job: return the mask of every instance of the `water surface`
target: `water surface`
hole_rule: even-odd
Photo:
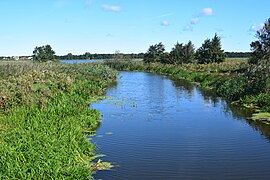
[[[234,107],[230,107],[226,102],[208,92],[202,91],[191,84],[183,81],[173,81],[166,77],[149,73],[135,72],[121,72],[117,84],[109,89],[106,95],[112,97],[91,106],[103,113],[103,121],[92,141],[96,143],[98,153],[108,155],[101,160],[112,162],[116,167],[111,171],[100,171],[95,175],[95,179],[114,180],[127,180],[150,179],[157,180],[162,179],[166,180],[175,179],[270,179],[270,144],[268,139],[270,130],[268,126],[258,125],[245,119],[246,113]]]
[[[75,64],[86,63],[90,63],[93,62],[91,63],[98,62],[104,62],[104,60],[99,60],[101,59],[95,60],[96,59],[88,60],[84,60],[86,59],[82,60],[61,60],[61,63],[70,64]]]

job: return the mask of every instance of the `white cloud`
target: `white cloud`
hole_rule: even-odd
[[[197,16],[196,18],[192,18],[190,21],[190,24],[194,25],[198,23],[200,20]]]
[[[189,32],[193,31],[193,27],[190,25],[188,25],[184,27],[183,30],[184,31],[191,31]]]
[[[262,29],[264,27],[264,23],[262,23],[258,25],[254,24],[250,27],[249,31],[257,32],[257,31]]]
[[[169,26],[171,24],[167,21],[165,20],[161,22],[161,26]]]
[[[213,9],[211,8],[205,8],[201,10],[200,15],[201,16],[212,16],[213,14]]]
[[[102,8],[104,11],[108,11],[119,12],[121,11],[121,7],[119,6],[104,5],[103,5]]]

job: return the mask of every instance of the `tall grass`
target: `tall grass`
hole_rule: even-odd
[[[94,64],[72,65],[50,64],[7,64],[0,64],[1,73],[0,90],[0,179],[85,179],[90,178],[93,171],[93,167],[90,162],[95,158],[94,150],[94,146],[90,143],[87,135],[91,134],[99,126],[100,120],[100,116],[99,112],[88,108],[88,104],[99,96],[103,94],[108,84],[115,80],[117,72],[105,66]]]

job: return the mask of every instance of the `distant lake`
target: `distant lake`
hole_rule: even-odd
[[[101,62],[105,61],[100,59],[98,60],[92,59],[94,60],[60,60],[62,63],[71,64],[88,63],[90,63],[93,62],[91,63],[97,62]]]

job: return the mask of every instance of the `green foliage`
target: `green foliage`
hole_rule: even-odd
[[[198,63],[203,64],[207,64],[211,62],[211,41],[210,39],[206,39],[202,45],[196,52],[196,57],[198,61]]]
[[[234,77],[234,78],[217,82],[216,86],[217,92],[217,93],[223,97],[225,97],[230,100],[234,101],[238,100],[246,94],[246,79],[243,77]]]
[[[190,40],[186,45],[181,44],[177,43],[170,53],[170,56],[171,57],[167,58],[171,60],[167,63],[170,64],[179,64],[190,63],[194,62],[195,56],[195,51],[194,46]]]
[[[215,63],[219,63],[224,62],[226,55],[224,52],[225,51],[221,49],[221,41],[220,37],[216,36],[218,35],[216,33],[215,36],[211,39],[213,40],[207,39],[206,39],[202,45],[196,52],[196,57],[198,61],[198,63],[202,64]]]
[[[184,56],[184,63],[194,63],[195,61],[195,50],[194,46],[190,40],[185,46],[184,44],[184,52],[183,50],[184,54],[183,52]]]
[[[88,103],[96,99],[98,96],[103,94],[108,84],[115,80],[117,73],[106,66],[95,64],[81,64],[77,65],[55,64],[39,64],[35,63],[15,64],[0,64],[2,71],[0,85],[0,179],[85,179],[89,178],[96,165],[89,163],[96,157],[94,153],[95,146],[91,144],[90,145],[88,135],[94,132],[100,124],[100,116],[99,111],[88,109]]]
[[[251,57],[249,60],[249,63],[252,64],[256,64],[260,61],[262,60],[266,60],[270,59],[270,18],[264,23],[264,27],[261,30],[257,31],[256,37],[257,35],[258,40],[251,43],[251,48],[252,52]]]
[[[263,52],[261,43],[258,41],[254,41],[256,42],[252,42],[250,46],[251,46],[252,52],[253,50],[251,57],[250,57],[248,62],[251,64],[257,64],[262,58],[263,60],[264,55],[264,52]]]
[[[248,69],[248,70],[245,74],[246,79],[247,77],[248,83],[248,87],[247,91],[251,93],[252,94],[256,94],[267,91],[267,80],[269,79],[270,75],[270,59],[268,60],[262,60],[255,65],[251,65]]]
[[[262,107],[260,108],[264,111],[270,112],[270,94],[268,93],[261,93],[255,96],[249,95],[242,98],[241,99],[241,103],[247,106],[256,107]]]
[[[255,121],[259,121],[268,125],[270,125],[270,113],[256,113],[255,115],[254,113],[252,119]]]
[[[37,47],[34,49],[33,54],[33,61],[36,62],[40,62],[55,61],[55,57],[54,56],[55,52],[54,51],[51,47],[50,45],[44,45],[46,46]]]
[[[165,51],[165,49],[164,45],[160,42],[159,44],[151,45],[148,50],[144,57],[144,62],[147,63],[158,62],[162,62],[162,58]]]

